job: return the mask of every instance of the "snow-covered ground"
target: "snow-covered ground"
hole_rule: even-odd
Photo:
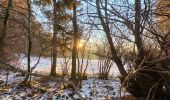
[[[42,81],[38,81],[36,80],[40,78],[35,78],[35,83],[33,82],[32,88],[18,88],[18,83],[22,81],[24,77],[17,74],[19,73],[9,72],[8,81],[8,86],[4,88],[3,87],[1,88],[0,86],[0,100],[14,100],[12,99],[19,100],[52,100],[77,100],[80,98],[79,97],[72,89],[68,88],[64,88],[64,86],[62,82],[51,81],[47,81],[47,78]],[[87,69],[86,74],[90,75],[87,79],[82,81],[81,86],[81,87],[78,92],[79,92],[81,96],[87,100],[113,100],[113,98],[117,100],[120,96],[120,83],[119,81],[112,78],[105,80],[98,79],[96,75],[95,74],[99,73],[99,71],[98,64],[99,60],[90,60]],[[47,74],[49,74],[50,70],[51,62],[50,58],[44,58],[42,57],[36,67],[34,71],[34,72],[38,71]],[[71,59],[67,58],[67,59],[62,58],[58,58],[57,61],[57,73],[61,73],[63,68],[65,67],[65,65],[64,61],[69,61],[68,66],[70,72],[71,64]],[[19,61],[12,64],[17,64],[17,67],[22,67],[20,68],[26,69],[26,67],[27,61],[25,57],[21,57]],[[116,66],[113,64],[109,74],[112,76],[116,76],[120,74]],[[3,71],[2,71],[0,75],[0,80],[4,81],[5,83],[7,75],[7,72]],[[39,57],[31,57],[31,64],[32,68],[37,62]],[[84,60],[84,65],[83,63],[84,68],[85,68],[87,60]],[[1,86],[3,85],[2,83]]]
[[[1,90],[2,88],[0,95],[0,100],[52,100],[78,100],[80,99],[78,95],[76,93],[75,94],[71,88],[64,88],[64,86],[62,82],[57,82],[53,80],[41,79],[39,81],[32,84],[32,88],[26,88],[28,87],[23,88],[19,88],[16,83],[20,80],[21,82],[22,78],[21,76],[17,76],[17,74],[15,73],[10,72],[9,74],[13,77],[9,77],[9,81],[10,80],[8,84],[12,84],[14,85],[9,85],[9,87],[3,91],[2,87]],[[87,79],[82,81],[80,90],[78,91],[83,98],[85,98],[85,100],[113,100],[113,98],[117,100],[120,96],[120,82],[112,79],[104,80],[98,79],[95,77],[91,77]],[[4,73],[2,76],[1,74],[0,80],[4,79],[5,81],[6,76]]]
[[[49,58],[45,58],[41,57],[39,62],[34,71],[42,72],[44,73],[48,73],[50,72],[51,64],[51,59]],[[101,60],[89,60],[87,69],[86,74],[90,75],[99,73],[98,62]],[[57,58],[57,70],[56,68],[57,73],[62,73],[62,71],[66,65],[65,64],[65,60],[66,62],[68,61],[67,67],[68,67],[70,73],[71,69],[71,59],[69,58],[63,59],[65,58]],[[109,74],[113,76],[115,76],[119,75],[119,73],[118,69],[115,64],[113,64]],[[27,62],[26,58],[22,57],[21,57],[19,62],[21,67],[25,66],[23,67],[26,68]],[[32,67],[37,63],[38,59],[38,57],[31,57],[31,65]],[[84,59],[83,68],[85,69],[87,61],[88,60]],[[81,63],[81,58],[80,60],[80,65]]]

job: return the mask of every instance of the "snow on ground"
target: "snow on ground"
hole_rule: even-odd
[[[109,98],[114,98],[112,97],[116,98],[119,97],[120,83],[116,81],[111,80],[107,80],[95,79],[91,78],[93,79],[84,80],[82,84],[82,87],[80,91],[80,94],[87,98],[92,99],[96,98],[96,99],[108,97]]]
[[[50,72],[51,64],[51,60],[52,59],[48,58],[41,57],[40,61],[36,67],[35,71],[46,73],[46,74]],[[101,60],[89,60],[89,63],[87,69],[86,74],[90,75],[94,74],[98,74],[99,73],[98,62]],[[63,68],[64,70],[65,65],[64,61],[69,61],[68,66],[67,66],[69,70],[70,73],[71,69],[71,59],[69,58],[63,59],[65,58],[57,58],[57,67],[56,71],[59,73],[62,73]],[[119,75],[119,73],[118,69],[115,64],[113,64],[109,74],[113,76],[115,76]],[[22,64],[19,66],[24,66],[25,70],[26,68],[27,62],[26,58],[21,57],[20,63]],[[31,65],[32,67],[37,63],[38,59],[38,57],[31,57]],[[83,68],[85,69],[86,64],[87,60],[85,59],[84,58]],[[81,58],[80,61],[81,63]]]
[[[18,75],[17,73],[9,72],[8,81],[8,88],[3,91],[0,90],[0,100],[14,100],[12,99],[21,100],[45,100],[49,99],[56,100],[73,100],[79,99],[79,96],[73,92],[73,90],[69,88],[65,89],[64,89],[62,82],[48,81],[44,80],[47,82],[38,82],[33,83],[33,88],[18,88],[17,84],[22,81],[23,81],[23,76]],[[97,79],[96,76],[94,77],[95,74],[98,74],[98,64],[99,60],[90,60],[89,63],[86,73],[92,77],[82,81],[81,87],[79,93],[87,100],[110,100],[121,97],[120,96],[120,82],[116,80],[111,79],[105,80]],[[42,57],[39,62],[34,71],[35,72],[36,71],[44,73],[49,74],[51,65],[51,61],[50,58],[44,58]],[[64,66],[64,61],[68,61],[69,59],[68,67],[69,65],[69,70],[70,72],[71,64],[71,59],[67,58],[67,59],[62,58],[58,58],[57,61],[57,73],[61,73]],[[27,59],[22,57],[18,63],[18,67],[23,67],[21,68],[26,69]],[[116,76],[120,73],[119,72],[116,66],[114,64],[111,69],[109,74],[112,76]],[[5,83],[7,75],[7,72],[1,72],[0,76],[0,80],[4,81]],[[38,57],[31,57],[31,65],[32,67],[37,63]],[[86,62],[82,65],[85,67],[87,59],[83,61]]]
[[[62,82],[48,81],[47,82],[37,83],[39,82],[34,83],[32,88],[26,88],[28,87],[22,88],[18,87],[16,84],[10,85],[8,89],[9,89],[8,91],[0,93],[0,100],[40,100],[50,100],[48,99],[57,100],[78,100],[79,98],[79,96],[73,92],[74,91],[70,88],[67,88],[65,89]],[[111,100],[114,98],[119,98],[120,88],[120,82],[112,79],[104,80],[98,79],[94,77],[92,77],[82,81],[81,87],[79,93],[80,91],[81,96],[85,98],[87,100]],[[18,82],[15,78],[17,78],[20,80],[22,80],[21,76],[17,76],[15,73],[11,73],[10,71],[11,76],[13,76],[12,82],[10,84]],[[0,77],[0,80],[5,79],[2,77]],[[43,80],[46,81],[46,80],[47,79]]]
[[[1,75],[0,73],[0,80],[4,82],[4,83],[0,85],[0,86],[5,84],[7,78],[8,78],[7,83],[7,84],[11,84],[15,82],[19,82],[24,78],[22,77],[16,77],[20,74],[17,73],[9,72],[4,71],[0,71]]]

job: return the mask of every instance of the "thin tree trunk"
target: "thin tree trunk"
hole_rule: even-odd
[[[12,8],[12,0],[8,0],[8,5],[5,16],[3,23],[3,27],[1,32],[0,35],[0,51],[2,54],[4,42],[7,31],[7,27],[8,21],[10,15],[10,11]]]
[[[71,79],[74,80],[76,79],[76,64],[77,50],[78,36],[78,29],[77,22],[77,18],[76,11],[77,13],[76,8],[75,2],[73,2],[73,21],[74,35],[74,41],[72,55],[72,68],[71,75]]]
[[[32,36],[31,33],[32,35],[31,30],[32,32],[31,27],[31,1],[29,0],[27,0],[28,12],[28,27],[27,40],[28,41],[27,48],[28,46],[27,51],[27,70],[29,74],[31,72],[31,68],[30,64],[31,60],[31,53],[32,43],[32,39],[31,41]],[[25,78],[24,83],[26,83],[28,81],[29,75],[27,74]]]
[[[138,59],[142,61],[142,60],[144,57],[144,48],[142,43],[141,32],[141,0],[135,0],[135,34],[134,32],[135,37],[135,41],[138,51]]]
[[[56,42],[57,38],[56,34],[57,36],[57,22],[56,17],[57,19],[56,8],[56,0],[53,0],[53,8],[54,6],[53,13],[54,14],[53,17],[54,17],[53,20],[53,30],[54,34],[53,32],[52,45],[52,63],[50,75],[52,76],[56,76],[56,64],[57,60],[56,62],[57,58],[57,49],[56,51],[57,47]]]
[[[77,72],[78,76],[79,76],[81,72],[80,71],[80,59],[78,55],[79,53],[78,54],[79,50],[77,53],[77,64],[78,62],[77,68]]]
[[[121,60],[118,56],[115,48],[114,45],[111,35],[109,26],[108,25],[107,19],[106,22],[104,20],[102,16],[102,13],[101,13],[99,0],[96,0],[96,3],[98,16],[101,22],[102,27],[103,25],[104,33],[105,31],[110,47],[110,51],[111,49],[113,59],[118,67],[119,71],[123,77],[126,77],[127,75],[127,73],[123,65]]]
[[[7,73],[5,85],[6,87],[8,83],[9,74],[9,70],[7,68]]]

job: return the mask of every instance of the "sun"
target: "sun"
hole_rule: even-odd
[[[82,48],[83,47],[83,43],[79,42],[77,46],[78,48]]]

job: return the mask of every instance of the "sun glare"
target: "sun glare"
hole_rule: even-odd
[[[83,43],[81,43],[79,42],[77,47],[80,48],[84,47],[83,46]]]

